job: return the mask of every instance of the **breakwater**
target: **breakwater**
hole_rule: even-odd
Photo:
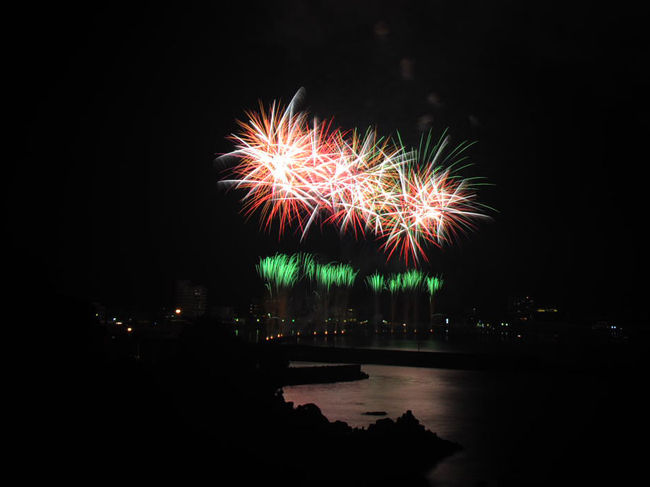
[[[345,364],[343,365],[307,366],[301,367],[288,367],[283,373],[283,377],[282,381],[284,385],[292,385],[322,383],[341,382],[367,379],[368,375],[361,371],[361,364]]]
[[[431,352],[376,349],[348,348],[325,347],[293,344],[277,344],[287,359],[294,361],[304,361],[333,363],[386,365],[477,370],[512,368],[538,369],[544,367],[548,367],[548,363],[538,358],[525,355],[509,354],[472,353],[452,352]]]

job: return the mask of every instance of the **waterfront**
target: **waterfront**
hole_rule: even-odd
[[[344,348],[386,349],[391,350],[418,351],[455,352],[468,351],[467,345],[449,341],[444,334],[434,335],[426,333],[420,336],[410,334],[405,336],[401,333],[385,334],[366,333],[362,334],[333,335],[327,336],[322,335],[301,337],[296,340],[298,344]]]
[[[483,485],[560,485],[600,480],[615,481],[621,486],[636,471],[635,448],[629,441],[631,428],[640,433],[646,428],[640,399],[627,380],[605,375],[587,374],[555,374],[514,371],[472,371],[374,365],[363,365],[362,370],[370,375],[369,380],[284,387],[284,397],[295,404],[316,403],[330,421],[341,420],[355,427],[366,427],[379,418],[362,414],[369,411],[385,411],[392,420],[409,409],[423,425],[443,438],[460,443],[465,449],[445,460],[429,473],[431,486],[456,487]],[[392,452],[386,451],[389,460]]]

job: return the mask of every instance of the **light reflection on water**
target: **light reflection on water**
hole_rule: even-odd
[[[388,417],[396,417],[410,408],[423,423],[425,418],[417,413],[426,413],[427,419],[446,415],[445,402],[429,400],[428,393],[450,388],[454,383],[445,385],[441,383],[452,380],[457,371],[445,371],[441,374],[432,374],[433,369],[371,365],[363,365],[361,369],[371,375],[368,380],[322,384],[313,384],[284,387],[284,398],[298,404],[314,401],[331,421],[339,420],[347,422],[350,426],[365,427],[376,421],[377,417],[362,415],[367,411],[386,411]],[[296,362],[291,366],[316,365],[326,365],[320,363]],[[453,377],[445,377],[449,373]]]
[[[284,388],[284,398],[296,404],[315,403],[330,421],[341,420],[354,427],[366,427],[376,421],[377,417],[362,414],[367,411],[385,411],[388,417],[395,419],[409,409],[426,428],[437,433],[440,437],[461,443],[466,449],[473,439],[467,438],[466,425],[482,422],[476,415],[478,411],[470,405],[481,399],[479,387],[484,373],[480,372],[373,365],[364,365],[361,369],[370,375],[369,379],[360,381],[290,386]],[[465,470],[474,460],[473,449],[456,454],[464,458],[461,467]],[[449,475],[455,474],[453,465],[447,468]],[[482,473],[474,468],[475,474],[481,478]],[[461,472],[466,477],[468,472]]]
[[[370,334],[357,335],[353,334],[333,336],[314,336],[298,337],[297,343],[303,345],[342,348],[355,348],[393,350],[434,352],[473,353],[509,352],[539,354],[557,353],[562,347],[557,343],[546,343],[541,347],[533,340],[528,341],[504,336],[479,336],[449,337],[446,333],[436,331],[435,333],[405,334],[397,332],[393,334]],[[572,346],[569,350],[572,354],[576,347]]]
[[[403,350],[414,351],[418,350],[425,351],[467,351],[467,345],[463,343],[463,346],[449,342],[444,335],[438,335],[424,334],[419,336],[409,335],[405,336],[399,333],[394,334],[373,334],[357,336],[353,335],[337,336],[322,336],[299,338],[297,343],[307,345],[337,347],[345,348],[348,347],[355,348],[374,349]]]
[[[371,377],[360,381],[284,387],[284,398],[296,404],[315,403],[330,421],[341,420],[354,427],[366,427],[379,418],[361,414],[367,411],[386,411],[388,417],[395,419],[409,409],[423,425],[443,438],[460,443],[465,449],[444,461],[430,473],[430,484],[438,486],[475,486],[479,481],[487,485],[547,485],[549,481],[556,484],[563,468],[571,464],[571,450],[581,441],[583,432],[596,424],[594,405],[602,401],[607,389],[597,378],[573,375],[554,376],[528,372],[467,371],[375,365],[363,365],[361,369]]]

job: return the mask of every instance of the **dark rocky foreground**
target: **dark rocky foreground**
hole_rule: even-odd
[[[69,326],[64,343],[58,344],[55,355],[65,359],[64,366],[43,369],[34,402],[33,441],[29,441],[35,462],[53,478],[61,477],[71,481],[143,481],[222,482],[233,475],[238,485],[269,485],[277,481],[285,485],[426,485],[423,475],[442,459],[461,448],[427,430],[408,411],[396,420],[382,418],[367,429],[353,429],[343,422],[329,422],[313,404],[295,407],[282,399],[281,386],[288,362],[275,347],[259,347],[240,342],[211,326],[191,325],[184,332],[173,355],[153,363],[113,353],[111,337],[100,326],[89,323],[85,314],[79,313]]]

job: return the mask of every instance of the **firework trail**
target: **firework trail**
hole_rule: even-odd
[[[222,162],[234,157],[238,160],[230,169],[230,176],[221,183],[245,191],[242,201],[244,214],[260,213],[262,227],[268,229],[273,222],[278,222],[280,236],[290,227],[298,228],[303,239],[315,222],[335,225],[341,232],[350,231],[357,235],[372,234],[381,241],[388,260],[395,252],[408,264],[409,260],[417,263],[420,258],[427,260],[425,245],[430,244],[440,247],[454,241],[460,233],[475,229],[475,220],[489,218],[483,211],[490,208],[476,201],[476,180],[460,178],[458,164],[467,158],[463,154],[472,144],[463,143],[448,152],[449,139],[446,132],[433,145],[430,136],[423,140],[417,150],[406,149],[398,135],[397,141],[380,137],[373,128],[363,133],[356,130],[346,131],[333,127],[333,122],[310,119],[307,113],[297,110],[297,104],[305,96],[302,88],[285,109],[274,101],[267,109],[261,103],[257,112],[247,111],[248,122],[239,122],[240,132],[229,137],[235,146],[235,150],[218,158]]]
[[[442,276],[426,276],[425,279],[425,285],[430,301],[442,287],[444,283]]]
[[[444,281],[441,275],[435,276],[429,276],[425,277],[425,287],[427,292],[429,296],[429,312],[430,326],[433,327],[433,318],[435,307],[435,297],[442,287],[444,283]]]
[[[285,288],[293,287],[298,280],[300,268],[297,256],[289,256],[282,254],[276,254],[276,255],[260,259],[259,264],[256,265],[256,269],[259,275],[265,283],[265,286],[271,295]]]
[[[377,272],[373,274],[366,277],[366,282],[368,286],[374,294],[380,294],[385,288],[385,277]]]

